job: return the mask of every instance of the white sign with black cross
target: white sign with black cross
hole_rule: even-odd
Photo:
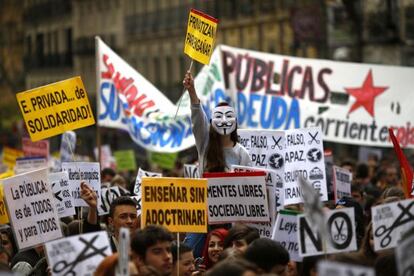
[[[47,258],[50,269],[53,276],[68,275],[93,275],[98,266],[104,258],[112,254],[110,243],[106,231],[99,231],[101,232],[96,232],[69,237],[46,243],[45,245]]]
[[[324,154],[322,134],[322,130],[319,128],[296,129],[286,130],[285,133],[286,144],[284,172],[284,205],[301,203],[302,199],[301,194],[302,190],[299,184],[299,178],[302,177],[306,180],[319,192],[321,201],[325,201],[328,200],[325,171]]]
[[[328,228],[328,237],[322,237],[320,232],[319,234],[317,230],[317,226],[311,224],[304,214],[297,217],[299,230],[298,232],[299,248],[299,253],[302,257],[334,253],[354,251],[357,249],[355,226],[355,219],[354,208],[340,208],[342,209],[328,210],[325,215],[326,224]]]
[[[184,178],[200,178],[199,170],[198,165],[192,164],[184,164]]]
[[[378,205],[379,206],[372,207],[372,219],[374,242],[374,249],[377,251],[396,247],[402,235],[409,230],[414,227],[414,198],[401,201]]]
[[[337,262],[332,262],[323,260],[318,262],[317,267],[317,272],[318,276],[375,276],[375,272],[373,268],[365,266],[354,265]]]
[[[71,189],[69,183],[68,173],[64,171],[65,172],[49,173],[49,182],[51,185],[54,196],[56,200],[55,201],[57,211],[60,218],[71,216],[75,214],[75,210],[73,198],[71,193]]]
[[[145,177],[162,177],[162,174],[157,172],[153,172],[142,170],[140,167],[137,174],[137,175],[135,184],[133,194],[136,195],[137,205],[137,212],[139,216],[141,213],[141,199],[142,195],[141,190],[142,178]]]

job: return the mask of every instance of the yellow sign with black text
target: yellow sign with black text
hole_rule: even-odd
[[[6,206],[4,199],[3,185],[1,182],[0,187],[0,224],[4,224],[9,223],[9,218],[7,213]]]
[[[210,58],[213,51],[218,21],[217,19],[192,8],[189,15],[187,31],[185,40],[184,53],[191,57],[193,59],[203,64],[209,64]]]
[[[144,226],[153,224],[162,225],[172,232],[182,232],[207,233],[207,179],[173,178],[157,178],[143,177],[141,187],[142,196],[141,200],[142,206],[141,225]]]
[[[3,150],[3,155],[2,162],[10,169],[14,168],[14,167],[16,163],[16,159],[24,156],[24,152],[18,149],[16,149],[8,147],[4,147]]]
[[[80,77],[76,77],[33,89],[23,92],[17,94],[17,100],[24,118],[28,132],[32,141],[37,141],[60,134],[66,131],[93,125],[95,122],[84,85]]]

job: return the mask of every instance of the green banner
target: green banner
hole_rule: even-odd
[[[167,169],[172,169],[175,167],[175,163],[178,155],[178,153],[166,153],[150,152],[149,154],[149,158],[150,162],[157,164],[160,168]]]
[[[115,150],[114,155],[116,162],[118,171],[119,170],[136,170],[137,168],[134,151],[132,150],[122,150],[120,151],[116,151]]]

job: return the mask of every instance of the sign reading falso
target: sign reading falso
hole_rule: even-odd
[[[167,178],[153,178],[145,177],[142,180],[141,192],[142,190],[142,207],[141,224],[144,226],[152,224],[162,225],[174,232],[184,232],[207,233],[207,181],[203,179]]]
[[[76,77],[69,79],[44,86],[16,94],[16,97],[32,141],[36,141],[57,135],[67,131],[93,125],[95,122],[84,85],[80,77]]]

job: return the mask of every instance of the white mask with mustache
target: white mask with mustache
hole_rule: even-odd
[[[235,112],[233,108],[229,106],[219,106],[215,108],[214,107],[212,114],[212,120],[211,122],[213,127],[215,131],[221,135],[230,135],[236,128],[236,117]]]

